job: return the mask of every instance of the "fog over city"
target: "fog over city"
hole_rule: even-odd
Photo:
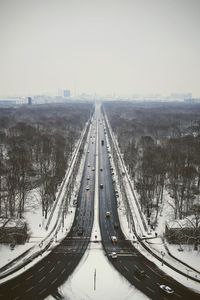
[[[109,94],[116,95],[150,94],[191,93],[195,97],[200,97],[200,37],[199,33],[200,23],[200,0],[78,0],[0,0],[0,37],[1,41],[0,54],[0,96],[12,96],[42,93],[57,93],[59,88],[69,88],[73,94],[87,93],[101,95]]]

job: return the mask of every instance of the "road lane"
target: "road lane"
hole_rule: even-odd
[[[94,139],[89,137],[88,147],[81,184],[77,200],[77,208],[73,224],[71,229],[67,236],[63,240],[49,255],[32,267],[17,277],[0,285],[0,299],[6,300],[15,299],[42,299],[55,292],[57,288],[66,280],[76,267],[80,261],[88,245],[90,238],[93,223],[94,205],[94,191],[95,173],[92,169],[95,165],[95,146]],[[91,136],[96,131],[95,122],[92,125]],[[88,185],[88,178],[87,180],[88,173],[90,177],[89,184],[89,190],[86,189]],[[81,225],[83,228],[83,232],[78,231]],[[88,167],[89,164],[92,167]]]
[[[118,229],[114,228],[115,222],[119,224],[119,221],[117,209],[117,199],[115,193],[115,186],[113,185],[112,174],[108,149],[108,148],[104,126],[104,120],[102,115],[99,111],[99,154],[100,164],[103,168],[103,171],[99,171],[100,181],[103,185],[103,187],[99,192],[100,221],[100,225],[104,249],[108,258],[117,270],[127,279],[140,290],[152,299],[181,299],[200,299],[199,295],[195,294],[192,290],[188,289],[180,284],[172,278],[163,273],[158,267],[144,257],[131,243],[132,242],[126,240],[121,230],[120,225]],[[172,295],[164,294],[159,287],[160,284],[170,285],[176,292]],[[110,237],[113,235],[117,236],[117,244],[112,244]],[[117,252],[118,256],[116,259],[113,259],[110,254],[113,251]],[[106,217],[106,211],[110,211],[110,217]],[[103,139],[104,141],[104,145],[100,144]]]

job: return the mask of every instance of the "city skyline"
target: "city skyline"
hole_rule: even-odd
[[[66,0],[54,1],[0,0],[0,34],[1,38],[0,57],[0,97],[7,95],[11,96],[56,93],[59,88],[71,90],[72,95],[84,93],[103,95],[110,94],[114,95],[155,94],[169,95],[173,93],[192,93],[193,97],[200,97],[200,39],[198,31],[200,27],[200,2],[196,0],[171,0],[167,1],[161,0],[126,0],[94,1]]]

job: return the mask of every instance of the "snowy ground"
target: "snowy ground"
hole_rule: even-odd
[[[45,242],[44,239],[50,234],[55,223],[59,212],[61,203],[65,194],[65,186],[67,179],[70,175],[71,170],[67,170],[65,177],[61,186],[64,186],[59,194],[59,188],[57,194],[59,202],[55,201],[56,206],[54,210],[54,213],[47,231],[46,226],[47,222],[42,215],[41,203],[41,199],[39,191],[39,188],[31,191],[30,192],[27,198],[27,203],[26,203],[24,216],[26,219],[28,224],[28,228],[30,235],[30,239],[23,245],[16,245],[13,251],[10,249],[10,245],[0,244],[0,251],[1,257],[0,264],[0,268],[4,266],[8,263],[22,254],[30,248],[29,256],[39,251],[52,239],[51,247],[55,246],[60,239],[64,238],[64,237],[70,229],[73,222],[76,207],[73,206],[73,198],[78,191],[80,185],[85,158],[87,152],[88,142],[87,140],[84,150],[84,154],[81,161],[80,166],[71,200],[68,210],[68,214],[64,220],[64,227],[61,227],[57,234],[53,233]],[[13,268],[21,263],[22,259],[24,260],[27,258],[18,259]],[[78,146],[78,141],[74,151],[74,156]],[[36,258],[35,263],[39,260]],[[90,132],[89,131],[88,138],[89,139]],[[33,261],[30,265],[34,264]],[[73,157],[72,160],[73,163]]]
[[[166,243],[168,248],[172,255],[173,255],[199,271],[200,271],[200,264],[197,264],[197,261],[200,261],[200,246],[198,250],[199,251],[194,251],[194,246],[192,245],[181,245],[181,247],[184,251],[181,252],[177,249],[180,249],[180,245],[178,243],[177,245],[173,244]],[[158,235],[162,237],[164,234],[165,228],[165,224],[166,220],[171,221],[175,220],[174,219],[174,211],[172,206],[173,200],[170,196],[166,190],[164,193],[164,197],[163,206],[159,215],[158,221],[158,225],[156,228],[157,233],[158,231]]]
[[[146,245],[156,254],[162,259],[170,264],[179,270],[184,273],[200,280],[200,274],[197,272],[191,270],[168,255],[164,246],[162,239],[165,228],[165,220],[173,220],[173,209],[170,203],[171,199],[167,192],[166,192],[164,196],[164,205],[160,213],[158,226],[155,231],[151,231],[151,236],[155,237],[155,232],[159,233],[158,234],[158,238],[147,240]],[[170,268],[164,265],[162,266],[160,261],[147,252],[136,240],[132,229],[128,222],[127,217],[126,210],[124,205],[122,196],[119,189],[119,183],[118,178],[115,174],[115,179],[119,193],[118,204],[118,210],[120,221],[121,228],[127,239],[132,240],[134,244],[143,255],[153,262],[160,268],[170,276],[177,279],[181,283],[188,287],[192,288],[200,293],[200,283],[193,281],[182,275],[174,271]],[[188,253],[187,251],[180,252],[175,250],[178,249],[178,245],[173,246],[168,244],[167,245],[170,251],[172,250],[172,254],[179,259],[181,259],[189,265],[199,270],[199,264],[197,264],[197,258],[199,261],[200,253],[192,250]],[[140,229],[142,228],[141,224],[136,224],[140,219],[139,213],[136,205],[134,204],[135,200],[132,193],[130,188],[126,190],[128,194],[129,202],[131,201],[134,206],[134,219],[136,229]],[[113,168],[114,164],[113,159],[111,159]],[[114,167],[114,173],[117,173]],[[161,253],[165,253],[163,257]],[[151,237],[146,234],[146,237]],[[109,142],[107,139],[108,144],[109,146]],[[135,194],[137,198],[137,194],[135,193]]]
[[[133,286],[118,272],[114,268],[111,263],[107,259],[103,250],[101,242],[97,243],[91,242],[89,247],[78,266],[66,282],[59,288],[59,292],[63,297],[64,299],[73,300],[100,300],[104,299],[109,300],[130,300],[134,299],[141,300],[149,299],[142,293]],[[99,202],[98,193],[99,189],[98,174],[99,167],[98,166],[98,147],[95,148],[97,149],[96,156],[96,169],[95,192],[94,204],[95,210],[94,220],[91,238],[91,240],[95,240],[94,235],[98,236],[98,241],[101,241],[100,229],[99,227],[98,208]],[[53,300],[53,297],[49,296],[46,300]],[[97,138],[98,136],[98,129],[97,131]]]
[[[106,258],[100,244],[91,244],[89,251],[87,251],[78,267],[65,284],[61,287],[61,291],[67,299],[79,300],[88,299],[110,299],[123,300],[136,299],[140,300],[147,298],[126,281],[111,265]],[[36,190],[31,194],[29,204],[26,208],[26,217],[29,221],[29,226],[31,234],[29,242],[22,246],[16,246],[14,250],[12,251],[9,246],[0,245],[1,260],[0,261],[0,267],[6,264],[21,253],[39,243],[50,231],[52,227],[50,226],[47,232],[45,228],[46,223],[45,222],[41,215],[40,199]],[[200,265],[196,263],[199,258],[199,252],[190,251],[178,252],[177,250],[177,246],[170,246],[170,251],[180,259],[182,259],[196,268]],[[120,205],[119,210],[120,221],[123,231],[128,239],[133,239],[133,234],[132,230],[129,226],[126,216],[126,212],[120,195],[119,201]],[[64,226],[58,233],[52,244],[52,246],[56,244],[56,240],[62,239],[70,228],[74,217],[75,207],[71,204]],[[193,282],[171,270],[170,268],[163,266],[164,271],[187,286],[192,287],[196,290],[200,290],[199,284]],[[158,225],[157,232],[162,235],[164,223],[166,218],[165,214],[169,214],[170,209],[170,205],[167,207],[163,207],[163,212],[161,213],[160,220]],[[154,245],[149,245],[159,253],[163,246],[160,238],[150,240]],[[160,267],[161,263],[146,252],[145,252],[143,248],[136,244],[140,251],[149,259],[155,262]],[[94,290],[94,272],[95,268],[97,281],[96,290]],[[97,224],[94,224],[93,236],[97,229]],[[37,248],[31,248],[33,253],[38,249],[38,245]],[[37,260],[42,258],[38,258],[30,264],[35,264]],[[98,214],[96,214],[94,219],[98,220]],[[56,215],[52,220],[52,225],[55,221]],[[95,207],[97,211],[98,207],[96,202]],[[77,181],[80,183],[80,176]],[[187,272],[186,267],[183,271]],[[78,189],[78,182],[77,184],[77,191]],[[52,299],[50,296],[48,299]],[[59,208],[58,204],[57,211]]]
[[[90,247],[84,256],[80,263],[76,269],[66,282],[59,288],[59,292],[63,295],[64,299],[73,300],[100,300],[104,299],[109,300],[130,300],[134,299],[141,300],[149,299],[132,285],[114,269],[107,259],[103,251],[100,243],[92,243]],[[95,290],[94,279],[95,269],[96,271],[96,288]],[[53,300],[53,297],[49,296],[46,300]]]

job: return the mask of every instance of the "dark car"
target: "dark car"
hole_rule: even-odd
[[[141,279],[145,278],[145,271],[143,270],[137,269],[135,272],[136,276]]]
[[[118,222],[115,222],[114,224],[114,228],[117,229],[119,228],[119,226]]]
[[[83,226],[79,227],[77,232],[79,236],[83,235],[83,227],[81,227]]]

